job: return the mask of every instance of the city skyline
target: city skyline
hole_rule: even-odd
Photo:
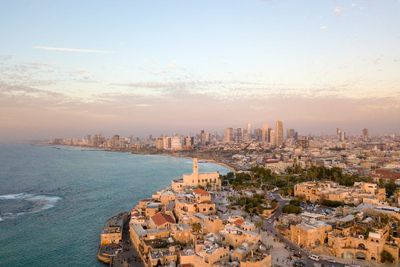
[[[266,121],[272,126],[275,120],[282,120],[288,128],[293,128],[304,134],[331,134],[338,126],[350,134],[358,134],[364,128],[370,129],[371,134],[399,132],[400,98],[400,81],[397,73],[400,68],[400,34],[399,1],[308,1],[295,5],[287,1],[207,1],[184,3],[176,1],[128,2],[113,3],[106,1],[86,2],[48,1],[34,2],[12,1],[3,4],[3,15],[0,19],[0,33],[4,41],[0,43],[0,141],[47,138],[51,136],[82,136],[90,132],[114,133],[143,135],[179,132],[198,132],[202,129],[215,129],[221,132],[228,126],[243,127],[248,121],[260,128]]]

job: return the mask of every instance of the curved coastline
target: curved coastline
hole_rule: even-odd
[[[18,144],[6,146],[0,153],[3,159],[0,168],[6,165],[15,168],[21,168],[20,172],[13,176],[10,168],[5,168],[0,176],[0,180],[4,181],[1,188],[1,195],[13,194],[25,192],[37,195],[59,196],[62,200],[54,208],[42,213],[23,216],[17,219],[5,219],[1,224],[0,239],[8,241],[11,245],[0,251],[0,258],[5,259],[3,263],[9,266],[16,266],[23,263],[31,266],[54,265],[65,266],[69,264],[87,266],[103,266],[95,256],[98,251],[99,236],[107,219],[121,211],[128,211],[143,198],[150,197],[155,192],[170,185],[172,180],[184,173],[189,173],[191,159],[179,159],[166,154],[131,155],[131,151],[119,151],[125,153],[104,153],[117,151],[79,147],[61,146],[57,149],[43,145]],[[215,164],[202,164],[205,171],[218,171],[222,174],[230,171],[226,168]],[[36,246],[35,240],[42,237],[44,241],[52,240],[53,248]],[[20,257],[7,257],[7,255],[13,255],[17,252],[32,255],[28,260]],[[73,243],[74,246],[64,247],[65,242]],[[59,262],[61,256],[65,261]]]
[[[83,151],[102,151],[111,152],[128,153],[136,155],[160,156],[179,158],[188,159],[198,158],[200,162],[201,161],[211,163],[224,167],[228,169],[232,172],[236,172],[237,170],[234,166],[228,163],[219,161],[215,159],[206,158],[200,154],[190,155],[183,155],[178,152],[178,153],[163,152],[157,151],[140,151],[122,150],[102,148],[95,148],[84,146],[59,145],[53,146],[55,145],[50,145],[50,146],[55,148],[60,146],[63,147],[74,147],[83,148]]]

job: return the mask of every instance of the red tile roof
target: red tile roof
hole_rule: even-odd
[[[206,196],[210,194],[205,190],[200,188],[197,188],[193,190],[193,192],[194,194]]]
[[[168,222],[171,223],[175,223],[174,219],[169,215],[161,212],[159,212],[151,217],[151,220],[158,226],[160,226]]]
[[[236,219],[233,223],[238,226],[242,225],[244,222],[244,220],[240,218]]]

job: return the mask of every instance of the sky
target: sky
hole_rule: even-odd
[[[200,130],[221,131],[227,127],[244,127],[248,121],[256,128],[265,123],[273,125],[275,120],[283,120],[285,128],[295,128],[301,134],[334,134],[337,126],[352,134],[359,134],[365,126],[374,134],[400,132],[400,0],[368,0],[362,1],[316,0],[210,0],[78,1],[49,0],[33,1],[5,0],[1,2],[0,35],[0,140],[33,139],[53,137],[83,136],[89,133],[118,134],[141,136],[149,134],[195,133]]]

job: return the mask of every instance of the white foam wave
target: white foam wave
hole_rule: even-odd
[[[23,199],[27,198],[32,196],[32,194],[23,193],[20,193],[16,194],[12,194],[0,195],[0,199],[6,200]]]
[[[22,215],[27,214],[37,213],[54,207],[61,198],[57,196],[39,195],[35,195],[27,193],[19,193],[15,194],[0,195],[0,200],[19,201],[27,201],[33,204],[31,208],[25,212],[18,212],[14,213],[10,212],[1,214],[0,222],[6,219],[10,219],[15,218]]]

